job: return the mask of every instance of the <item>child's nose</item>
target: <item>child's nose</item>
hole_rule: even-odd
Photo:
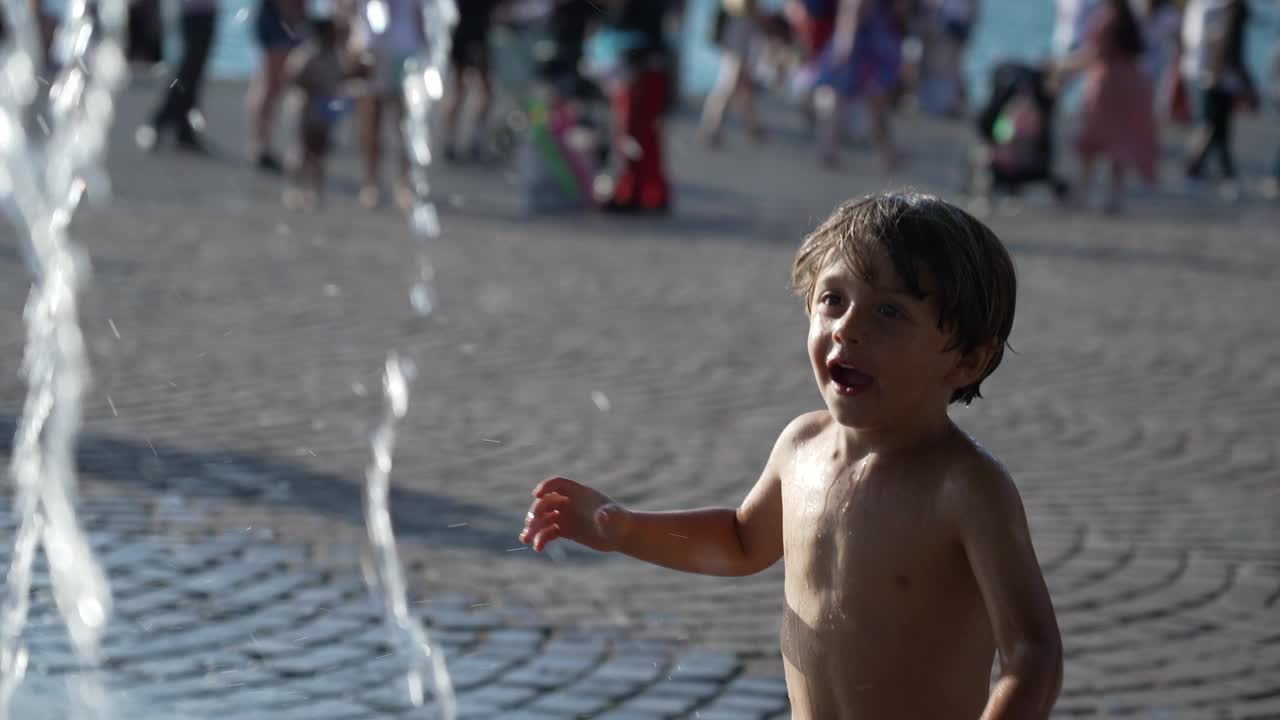
[[[841,343],[851,343],[855,344],[861,342],[863,338],[863,326],[862,317],[865,313],[859,304],[850,303],[844,314],[837,318],[834,328],[834,338]]]

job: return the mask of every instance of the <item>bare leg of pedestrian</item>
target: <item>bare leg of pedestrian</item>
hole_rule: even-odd
[[[491,131],[490,122],[490,114],[493,102],[493,82],[491,73],[488,67],[482,67],[476,72],[477,87],[476,114],[473,126],[470,146],[470,153],[474,159],[481,157],[485,151],[485,141]]]
[[[755,87],[748,67],[743,66],[738,75],[738,82],[734,96],[738,109],[750,137],[756,142],[763,142],[766,138],[766,134],[758,119],[755,109]]]
[[[735,53],[726,52],[721,60],[717,82],[704,104],[701,125],[702,134],[706,142],[713,147],[721,145],[722,140],[722,131],[725,114],[732,99],[739,92],[743,67],[742,58]]]
[[[409,151],[404,132],[404,124],[406,120],[406,115],[403,104],[398,97],[389,97],[384,99],[384,114],[390,113],[392,121],[392,129],[395,141],[398,176],[395,188],[395,199],[398,206],[402,209],[409,210],[414,200],[414,196],[411,185]]]
[[[281,172],[282,165],[271,149],[271,136],[275,111],[287,85],[285,70],[289,49],[276,47],[263,49],[260,66],[250,91],[249,107],[253,132],[251,150],[251,159],[259,170],[270,172]]]
[[[817,132],[819,161],[822,167],[833,170],[839,165],[838,147],[840,136],[840,127],[845,123],[847,104],[847,100],[840,97],[832,87],[823,86],[816,89],[814,93],[814,107]]]
[[[1071,207],[1077,209],[1086,207],[1090,199],[1092,178],[1094,169],[1095,157],[1092,153],[1084,153],[1079,156],[1079,173],[1077,181],[1071,192],[1071,196],[1067,203]]]
[[[874,92],[868,96],[867,107],[869,113],[870,127],[873,141],[881,157],[882,167],[886,172],[892,172],[901,168],[905,161],[905,157],[899,150],[894,142],[891,130],[889,117],[891,112],[889,100],[885,92]]]
[[[382,205],[381,170],[383,99],[375,94],[369,94],[359,99],[358,114],[359,131],[365,178],[359,199],[362,205],[370,210]]]
[[[450,86],[446,94],[442,133],[443,154],[445,159],[449,161],[456,161],[460,155],[457,146],[457,134],[464,102],[464,95],[466,88],[465,68],[455,67],[451,74]]]
[[[1107,196],[1103,206],[1103,212],[1109,214],[1118,214],[1123,211],[1123,195],[1125,175],[1125,169],[1123,164],[1113,160],[1110,164],[1111,176]]]

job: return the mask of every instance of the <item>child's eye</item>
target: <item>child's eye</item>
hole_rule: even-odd
[[[818,304],[831,307],[840,305],[842,303],[842,299],[839,294],[832,292],[824,292],[819,296]]]
[[[902,314],[899,308],[890,304],[881,304],[877,306],[876,311],[880,316],[890,319],[897,318]]]

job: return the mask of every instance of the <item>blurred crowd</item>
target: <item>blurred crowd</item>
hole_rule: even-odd
[[[1193,186],[1215,179],[1224,198],[1239,195],[1232,120],[1239,114],[1280,108],[1280,42],[1267,78],[1253,78],[1245,61],[1245,37],[1251,18],[1249,0],[1057,0],[1052,54],[1038,61],[998,61],[990,69],[990,91],[978,106],[965,78],[966,52],[980,22],[991,32],[1013,31],[975,0],[719,0],[708,35],[721,54],[718,76],[701,109],[701,136],[711,147],[723,147],[727,116],[736,114],[752,143],[770,137],[755,108],[760,92],[783,94],[802,114],[811,133],[817,167],[837,168],[851,135],[868,139],[887,173],[910,161],[892,132],[892,117],[908,107],[973,124],[977,135],[968,191],[984,196],[1043,183],[1067,206],[1092,206],[1094,172],[1106,171],[1100,208],[1120,211],[1128,178],[1157,182],[1162,130],[1185,125],[1189,139],[1182,175]],[[437,136],[445,161],[490,163],[518,158],[527,176],[531,204],[538,208],[580,206],[624,213],[666,213],[672,201],[663,148],[664,119],[677,101],[681,15],[690,9],[683,0],[460,0]],[[407,62],[425,48],[420,0],[257,0],[249,27],[260,53],[246,101],[250,126],[248,156],[255,169],[287,176],[286,203],[301,208],[318,206],[335,129],[351,118],[364,169],[360,201],[369,208],[410,200],[402,135],[401,83]],[[219,15],[219,0],[178,0],[181,54],[147,124],[137,130],[139,145],[208,152],[198,108]],[[158,62],[164,53],[160,0],[132,0],[129,56],[137,62]],[[503,32],[502,52],[524,54],[514,61],[529,71],[515,83],[496,80],[494,29]],[[278,111],[287,98],[291,130],[287,162],[271,142]],[[1054,156],[1058,146],[1075,153],[1076,175],[1064,177]],[[42,24],[47,48],[53,23],[40,0],[27,0]],[[1263,191],[1280,194],[1279,148]],[[1064,118],[1058,100],[1067,93],[1079,94],[1075,116]],[[387,154],[396,158],[390,186],[382,168]],[[1057,137],[1058,126],[1073,128],[1071,137]]]

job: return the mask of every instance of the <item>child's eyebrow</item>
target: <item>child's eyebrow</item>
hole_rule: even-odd
[[[879,290],[888,294],[904,296],[917,300],[924,300],[930,295],[926,292],[918,293],[904,287],[890,287],[888,288],[876,288]]]
[[[874,291],[889,294],[907,297],[916,300],[923,300],[928,297],[928,293],[917,293],[904,286],[883,286],[867,280],[856,274],[842,271],[825,272],[815,283],[815,288],[846,282],[850,280],[857,280],[868,283]]]

